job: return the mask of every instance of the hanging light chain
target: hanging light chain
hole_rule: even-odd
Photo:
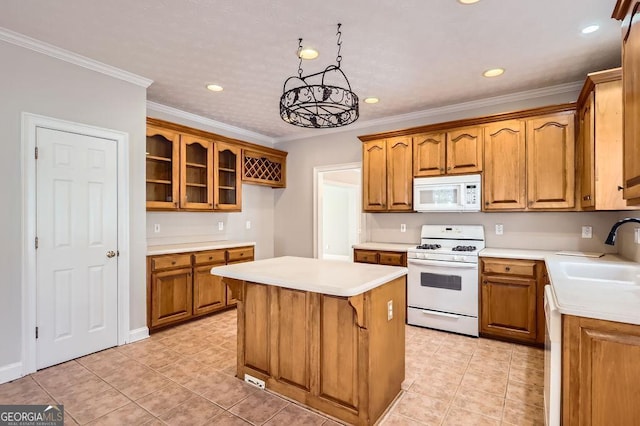
[[[301,54],[302,50],[302,43],[303,39],[301,38],[299,38],[299,44],[297,52],[299,59],[299,61],[298,74],[301,79],[302,77],[303,72],[302,67],[302,63],[303,59]]]
[[[337,45],[338,47],[336,60],[337,64],[337,67],[340,68],[340,64],[342,59],[341,53],[340,55],[342,42],[341,39],[341,35],[342,35],[340,30],[341,26],[341,23],[337,23]]]

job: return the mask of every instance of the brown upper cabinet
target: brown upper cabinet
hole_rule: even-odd
[[[397,137],[381,140],[370,141],[363,144],[363,210],[372,212],[391,211],[412,211],[413,184],[412,171],[412,142],[411,137]]]
[[[485,210],[514,210],[523,209],[527,207],[526,192],[526,126],[524,120],[508,120],[490,124],[485,128],[484,145],[484,163],[483,194]]]
[[[574,113],[570,111],[528,118],[520,120],[508,120],[489,124],[485,127],[484,186],[483,190],[484,210],[489,211],[512,210],[543,210],[572,209],[575,205],[575,156]]]
[[[569,209],[575,207],[575,132],[574,128],[575,116],[573,112],[535,117],[527,120],[527,196],[529,209]]]
[[[183,134],[180,137],[180,208],[192,210],[211,210],[213,207],[213,152],[214,142],[205,139]]]
[[[148,209],[174,209],[179,207],[179,192],[178,187],[179,166],[180,136],[177,132],[156,127],[148,126],[146,144],[146,201]]]
[[[636,17],[640,11],[640,1],[632,0],[618,0],[613,13],[613,17],[622,21],[622,92],[623,114],[623,178],[624,184],[623,197],[630,206],[640,204],[640,122],[638,118],[640,114],[640,69],[640,20]]]
[[[216,143],[214,162],[218,173],[214,182],[214,206],[216,210],[240,210],[242,189],[241,182],[241,148],[223,143]]]
[[[470,127],[459,129],[455,129],[445,132],[426,133],[413,136],[413,173],[414,177],[436,176],[446,174],[458,174],[478,172],[482,170],[483,135],[481,127]]]
[[[242,182],[279,187],[286,187],[286,152],[232,139],[157,119],[147,118],[146,170],[146,190],[147,210],[233,211],[241,211],[242,201]]]
[[[578,143],[580,179],[578,199],[578,203],[583,210],[620,210],[637,208],[628,206],[623,198],[622,145],[622,91],[621,68],[589,74],[578,101]]]

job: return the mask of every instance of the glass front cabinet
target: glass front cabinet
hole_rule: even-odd
[[[213,210],[213,149],[214,143],[205,139],[189,135],[181,135],[180,152],[180,207],[184,209],[197,210]]]
[[[217,210],[241,210],[241,193],[242,189],[241,182],[241,148],[220,142],[216,142],[215,147],[215,157],[214,162],[216,166],[217,174],[214,180],[214,208]]]
[[[178,178],[179,174],[179,165],[178,161],[180,145],[179,146],[180,137],[179,133],[153,127],[147,127],[146,148],[146,201],[147,209],[151,210],[156,209],[174,209],[178,208],[179,198]]]

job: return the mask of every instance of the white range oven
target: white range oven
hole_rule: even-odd
[[[421,232],[421,245],[408,250],[407,303],[407,320],[409,324],[454,332],[478,337],[478,252],[485,247],[484,230],[481,225],[423,225]]]

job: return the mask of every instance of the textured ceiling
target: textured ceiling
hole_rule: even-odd
[[[1,0],[0,5],[0,26],[154,80],[148,91],[149,100],[275,138],[306,136],[323,130],[298,128],[283,122],[279,116],[278,103],[284,80],[297,72],[297,38],[320,50],[320,58],[302,64],[306,75],[336,62],[335,25],[343,23],[342,67],[358,97],[377,96],[382,100],[376,105],[361,104],[360,120],[371,120],[488,97],[583,80],[586,73],[620,65],[619,23],[610,18],[615,0],[485,0],[466,7],[453,0],[324,0],[320,1],[196,0]],[[483,70],[503,66],[507,72],[496,80],[481,77]],[[601,30],[585,36],[579,30],[595,22]],[[204,88],[209,82],[222,85],[225,91],[215,94]]]

